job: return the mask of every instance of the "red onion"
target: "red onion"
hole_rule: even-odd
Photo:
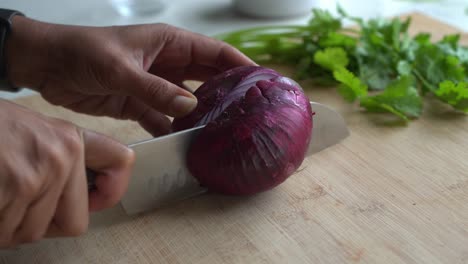
[[[280,184],[296,171],[303,161],[311,138],[312,126],[312,110],[308,98],[297,83],[273,70],[257,66],[246,66],[232,69],[216,76],[202,85],[194,93],[200,103],[190,115],[173,120],[173,130],[178,131],[202,125],[206,125],[189,148],[187,159],[187,167],[200,184],[212,191],[224,194],[253,194],[270,189]]]

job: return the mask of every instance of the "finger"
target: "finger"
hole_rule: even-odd
[[[191,112],[197,106],[197,98],[188,91],[176,85],[150,73],[141,71],[131,81],[133,89],[126,89],[130,94],[136,97],[154,109],[158,111],[173,117],[181,117]]]
[[[214,76],[221,73],[222,71],[218,69],[211,67],[200,65],[190,65],[186,68],[184,76],[184,80],[188,80],[205,81]]]
[[[65,181],[59,178],[65,179],[65,177],[54,177],[56,181],[45,189],[40,198],[30,205],[24,217],[20,227],[16,232],[14,240],[20,243],[29,243],[37,241],[45,236],[47,229],[55,214],[55,213],[60,195],[62,189]],[[73,206],[68,209],[73,211]]]
[[[149,108],[149,109],[140,116],[140,120],[137,120],[141,127],[150,133],[153,137],[157,137],[171,133],[172,129],[171,126],[171,122],[168,117],[156,111]]]
[[[114,95],[100,96],[96,95],[67,105],[66,107],[72,110],[83,113],[98,116],[107,116],[119,119],[128,119],[139,122],[141,126],[155,137],[170,133],[171,129],[171,122],[165,115],[153,109],[135,97],[130,96]]]
[[[73,162],[75,163],[68,172],[69,176],[66,178],[67,180],[61,190],[53,219],[53,222],[56,227],[55,234],[57,236],[76,236],[80,235],[86,231],[89,223],[88,195],[85,169],[84,154],[83,150]],[[85,142],[83,132],[83,143]],[[51,222],[49,222],[49,229]]]
[[[163,65],[154,64],[149,71],[150,72],[165,79],[182,87],[181,83],[186,80],[205,81],[217,74],[221,73],[222,71],[218,69],[208,66],[191,64],[185,67],[166,67]]]
[[[153,109],[138,99],[130,96],[114,95],[101,96],[98,95],[87,98],[86,100],[82,100],[68,104],[66,107],[72,110],[83,113],[98,116],[107,116],[119,119],[128,119],[139,122],[142,127],[154,136],[158,136],[170,133],[171,129],[171,122],[166,116]]]
[[[34,198],[28,184],[28,181],[19,181],[14,184],[9,183],[8,179],[14,178],[26,180],[30,174],[35,172],[23,167],[21,171],[22,176],[14,175],[18,172],[15,172],[8,167],[3,168],[4,176],[8,187],[3,190],[2,197],[4,206],[0,214],[0,247],[13,246],[18,242],[14,240],[16,231],[19,229],[27,211],[28,206]],[[13,156],[9,158],[15,158]]]
[[[167,134],[171,132],[171,122],[168,117],[157,111],[148,106],[148,105],[133,97],[126,97],[124,102],[123,102],[120,110],[120,114],[119,118],[124,119],[128,119],[136,121],[147,131],[155,137]]]
[[[26,212],[27,207],[27,203],[23,202],[25,201],[19,197],[14,199],[13,199],[11,203],[0,213],[0,230],[2,230],[0,237],[0,247],[11,246],[12,242],[14,238],[14,235],[19,227]]]
[[[131,171],[135,158],[132,150],[116,141],[110,138],[92,131],[84,131],[83,136],[85,147],[85,159],[87,167],[97,172],[96,183],[97,190],[89,194],[89,210],[94,211],[114,206],[121,198],[127,188]]]

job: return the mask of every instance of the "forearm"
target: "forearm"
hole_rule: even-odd
[[[29,18],[18,16],[14,16],[12,23],[12,30],[7,40],[5,50],[7,70],[7,76],[11,83],[18,87],[27,87],[33,89],[38,89],[41,84],[44,80],[50,67],[52,58],[50,53],[52,40],[50,38],[48,33],[51,26],[48,24],[36,21]]]

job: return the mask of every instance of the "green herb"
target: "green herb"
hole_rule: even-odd
[[[372,112],[388,112],[396,115],[405,121],[409,118],[415,118],[421,115],[422,109],[422,99],[417,90],[414,84],[415,84],[413,78],[407,75],[408,76],[403,76],[396,80],[392,81],[382,93],[364,98],[361,101],[361,105],[369,111]]]
[[[357,99],[359,99],[367,96],[368,92],[368,88],[367,85],[363,84],[360,79],[356,77],[353,73],[344,68],[340,68],[335,70],[333,75],[335,79],[341,83],[338,90],[341,95],[349,102],[353,102]]]
[[[435,91],[435,95],[443,101],[447,102],[449,104],[454,107],[454,108],[464,112],[468,112],[468,82],[460,82],[457,84],[451,81],[445,81],[439,84],[439,89]]]
[[[295,66],[297,79],[307,79],[318,85],[331,86],[338,86],[338,91],[348,102],[356,102],[368,112],[384,112],[393,114],[405,121],[417,118],[422,114],[423,96],[432,95],[458,111],[468,113],[468,48],[459,44],[460,36],[456,34],[445,36],[442,40],[435,42],[431,40],[431,34],[421,33],[411,37],[408,32],[411,22],[410,18],[404,20],[376,18],[367,20],[351,16],[338,6],[338,15],[334,16],[326,10],[314,9],[312,19],[305,25],[295,25],[260,27],[253,28],[227,33],[216,37],[231,44],[259,63],[285,63]],[[353,21],[357,27],[352,29],[343,27],[344,20]]]
[[[327,49],[317,51],[314,55],[314,63],[315,63],[319,65],[328,70],[334,71],[340,68],[345,67],[349,64],[349,60],[345,50],[341,48],[331,47],[329,48],[325,48]]]

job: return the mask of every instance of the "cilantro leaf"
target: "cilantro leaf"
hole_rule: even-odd
[[[363,62],[361,62],[359,70],[360,70],[359,78],[364,81],[368,85],[370,90],[382,90],[386,88],[396,74],[394,68],[390,65],[386,59],[382,57],[382,59],[375,60]]]
[[[450,48],[454,50],[457,49],[459,40],[460,40],[460,34],[448,34],[450,35],[446,35],[437,43],[440,44],[447,44]]]
[[[361,97],[367,96],[368,88],[365,84],[361,82],[361,80],[348,70],[345,68],[337,68],[333,73],[334,78],[342,84],[338,87],[338,92],[343,96],[345,100],[352,102]]]
[[[465,73],[468,69],[468,47],[463,47],[459,45],[460,35],[461,34],[450,34],[452,35],[448,35],[444,36],[442,40],[441,40],[436,44],[442,51],[448,55],[456,57],[463,65],[465,69]]]
[[[324,35],[319,38],[318,43],[321,47],[340,47],[347,48],[352,49],[350,48],[355,48],[357,41],[356,39],[350,36],[340,33],[332,31]]]
[[[399,61],[397,66],[397,70],[400,75],[410,75],[412,70],[412,66],[408,61],[402,60],[403,61]]]
[[[442,47],[434,44],[425,44],[416,51],[415,64],[415,73],[422,82],[423,84],[424,92],[437,90],[438,84],[446,80],[455,81],[465,81],[465,70],[459,59],[457,57],[447,54]]]
[[[403,22],[397,19],[390,20],[378,19],[374,19],[361,23],[361,33],[359,46],[356,50],[355,54],[359,65],[359,77],[366,82],[370,90],[382,90],[386,88],[392,80],[398,76],[397,65],[400,61],[406,59],[404,51],[411,45],[411,41],[408,35],[408,29],[410,21],[409,18]]]
[[[422,111],[422,99],[414,85],[414,81],[412,77],[408,76],[401,76],[400,78],[394,81],[382,92],[376,95],[364,97],[359,104],[370,112],[389,112],[394,114],[406,121],[410,118],[415,118],[420,116]]]
[[[317,51],[314,55],[314,62],[319,65],[331,71],[337,70],[337,69],[346,67],[349,63],[349,60],[346,51],[342,48],[338,48],[333,47],[329,48],[325,48],[327,49]]]
[[[439,89],[435,91],[435,95],[441,100],[447,103],[456,109],[464,112],[468,112],[468,82],[460,82],[456,84],[453,82],[448,80],[439,84]]]
[[[312,11],[313,15],[312,19],[309,21],[308,26],[309,24],[309,29],[314,32],[320,34],[325,34],[329,32],[336,31],[337,31],[342,28],[342,23],[340,18],[335,18],[329,11],[315,8]]]

